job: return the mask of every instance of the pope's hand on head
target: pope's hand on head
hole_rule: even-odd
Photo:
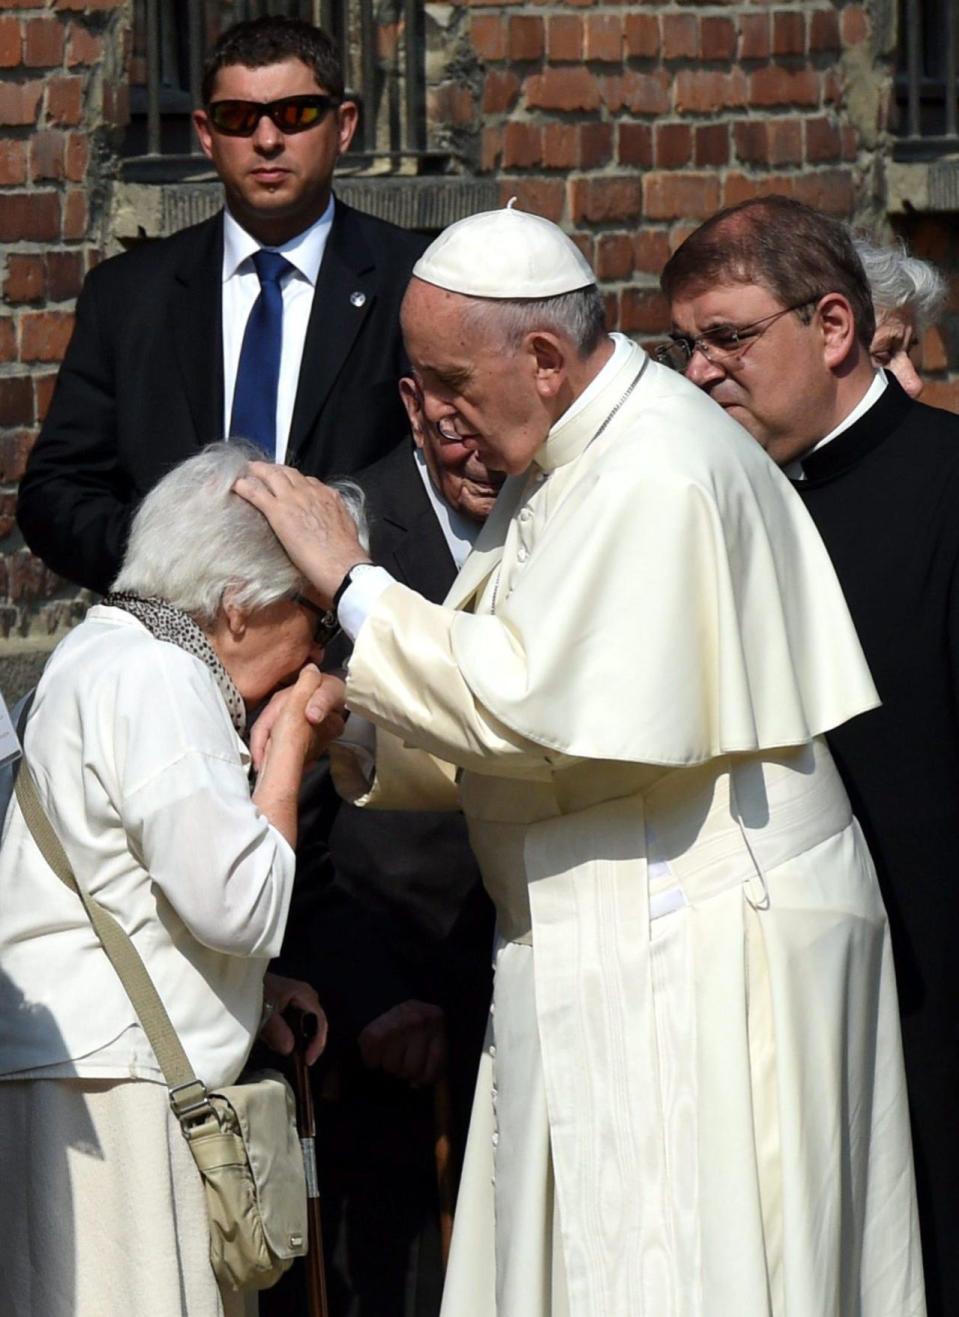
[[[324,606],[329,607],[336,591],[350,567],[370,558],[358,541],[355,524],[338,493],[316,480],[286,466],[251,461],[248,475],[239,477],[233,489],[264,514],[294,564],[316,589]]]

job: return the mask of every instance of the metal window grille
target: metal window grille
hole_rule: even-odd
[[[268,13],[282,13],[320,23],[338,45],[349,96],[360,105],[360,125],[350,153],[358,168],[367,164],[389,169],[413,164],[427,153],[425,99],[425,44],[422,0],[134,0],[133,53],[131,63],[131,115],[124,146],[126,176],[150,178],[186,176],[203,171],[203,160],[191,128],[191,112],[200,102],[200,85],[204,54],[229,24]]]
[[[899,139],[894,148],[898,159],[933,158],[959,150],[959,15],[957,0],[900,0],[899,19],[899,46],[896,83],[896,112],[893,126]]]

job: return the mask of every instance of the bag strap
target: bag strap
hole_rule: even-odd
[[[205,1121],[215,1114],[202,1081],[197,1078],[153,982],[135,945],[116,919],[93,898],[77,880],[64,849],[40,802],[32,772],[22,754],[15,782],[16,796],[25,821],[44,859],[59,879],[79,897],[106,953],[127,993],[156,1057],[169,1089],[172,1109],[185,1130],[198,1121]]]

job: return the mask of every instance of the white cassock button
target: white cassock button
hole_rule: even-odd
[[[529,522],[532,516],[532,512],[528,507],[524,507],[519,514],[519,520],[522,522]]]
[[[522,545],[517,552],[517,561],[524,564],[529,555],[527,549]]]
[[[353,306],[357,308],[360,308],[364,306],[366,301],[366,294],[358,290],[350,293],[350,301]]]

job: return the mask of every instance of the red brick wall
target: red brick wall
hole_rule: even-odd
[[[50,398],[55,373],[71,331],[73,305],[85,272],[98,257],[104,205],[101,159],[126,111],[122,80],[123,16],[117,0],[59,0],[45,8],[25,0],[0,0],[0,244],[0,285],[3,291],[0,335],[0,639],[25,629],[35,603],[53,595],[59,582],[22,548],[14,526],[15,485]],[[41,625],[54,630],[76,614],[76,604],[60,601],[43,605]]]
[[[655,338],[666,323],[657,277],[668,254],[697,223],[722,205],[765,191],[782,191],[874,227],[883,223],[881,155],[888,147],[886,124],[895,0],[684,0],[456,0],[427,10],[428,107],[434,145],[463,157],[467,168],[498,177],[503,195],[566,225],[592,261],[607,291],[611,322],[641,339]],[[129,12],[118,0],[54,0],[49,7],[30,7],[31,0],[0,0],[0,280],[6,301],[0,313],[0,641],[32,628],[54,630],[78,612],[75,598],[24,551],[13,524],[15,485],[47,404],[81,277],[109,239],[106,211],[118,129],[126,117],[125,67]],[[951,317],[928,341],[929,401],[959,406],[959,285]],[[955,263],[946,222],[929,219],[904,230],[920,253]]]
[[[838,2],[678,4],[671,0],[626,5],[570,0],[507,7],[498,0],[469,0],[469,41],[485,68],[479,164],[501,177],[503,198],[516,194],[521,204],[563,224],[574,234],[608,290],[611,316],[622,330],[641,337],[657,334],[666,323],[657,277],[668,254],[697,223],[724,205],[767,191],[782,191],[839,215],[872,219],[876,215],[869,175],[881,106],[886,73],[875,57],[874,38],[865,6]],[[851,111],[845,96],[846,62],[859,54],[873,67],[877,96],[869,100],[871,123]]]

